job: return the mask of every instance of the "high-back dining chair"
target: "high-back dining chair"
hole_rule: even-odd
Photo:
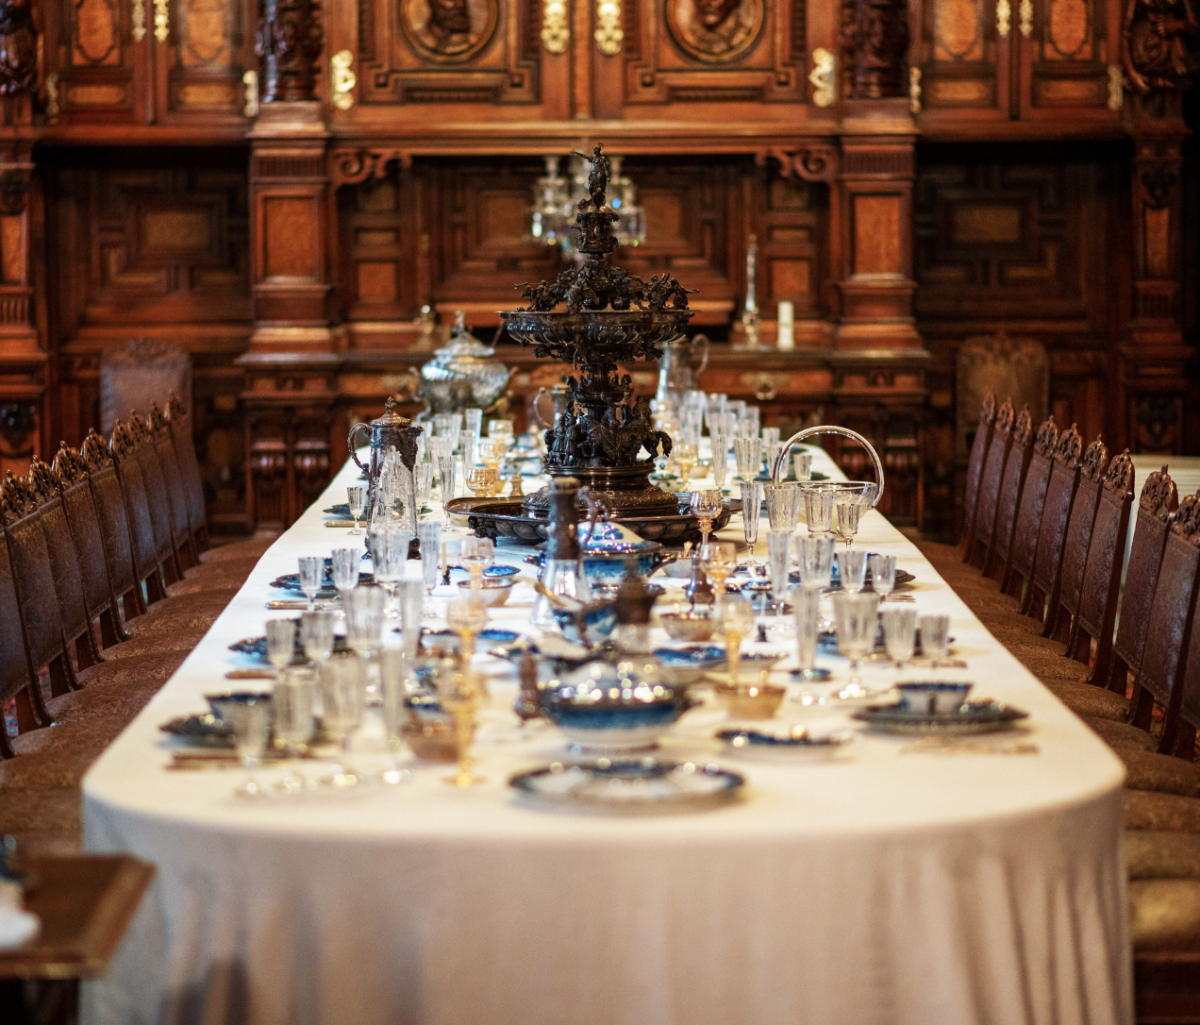
[[[102,530],[88,476],[88,470],[81,454],[62,442],[52,465],[55,483],[59,490],[77,556],[87,615],[90,621],[100,621],[102,646],[107,647],[129,638],[120,621],[118,604],[111,578]]]
[[[1038,621],[1046,624],[1046,610],[1055,606],[1058,602],[1066,534],[1080,476],[1080,464],[1083,444],[1075,424],[1061,435],[1055,448],[1033,565],[1031,586],[1024,593],[1021,611],[1035,616]],[[1044,625],[1043,636],[1050,636]]]
[[[1128,673],[1137,673],[1140,668],[1147,635],[1147,627],[1157,585],[1159,572],[1170,522],[1179,504],[1176,487],[1165,467],[1161,470],[1150,474],[1140,496],[1124,587],[1120,602],[1119,618],[1107,683],[1110,689],[1122,695],[1126,693]]]
[[[969,454],[964,491],[964,524],[960,540],[964,548],[964,562],[974,534],[981,479],[987,455],[993,436],[993,429],[996,418],[996,399],[989,391],[983,399],[977,427]]]
[[[92,429],[81,445],[80,456],[88,473],[88,480],[100,526],[106,560],[114,594],[122,600],[124,623],[147,611],[142,585],[147,575],[157,574],[152,544],[143,537],[135,541],[126,501],[117,478],[110,448],[103,438]]]
[[[1073,588],[1067,570],[1074,571],[1074,564],[1065,565],[1060,607],[1071,618],[1067,644],[1067,655],[1080,661],[1088,662],[1093,642],[1095,646],[1092,680],[1102,687],[1109,684],[1113,637],[1119,600],[1121,571],[1134,491],[1134,467],[1127,451],[1112,460],[1105,473],[1098,494],[1091,535],[1077,592]],[[1089,501],[1084,491],[1084,485],[1090,482],[1087,459],[1075,505],[1075,513]],[[1068,554],[1078,561],[1078,550],[1068,545]],[[1124,695],[1123,680],[1118,692]]]
[[[35,671],[29,660],[24,628],[20,612],[6,536],[0,536],[0,649],[6,656],[0,659],[0,706],[11,699],[15,702],[17,731],[22,733],[44,726],[50,715],[41,703],[40,688],[37,688]],[[0,730],[0,758],[12,758],[15,753],[6,730]]]
[[[964,561],[970,563],[985,564],[991,552],[1000,494],[1001,481],[1012,440],[1012,432],[1015,415],[1011,402],[1007,400],[1001,405],[994,421],[992,439],[988,448],[980,480],[975,521],[974,535],[969,541]]]
[[[183,568],[176,542],[176,533],[165,481],[154,444],[154,439],[145,421],[134,413],[123,423],[133,443],[129,451],[130,458],[124,463],[118,458],[118,473],[125,487],[124,465],[135,461],[139,469],[155,537],[156,552],[167,586],[183,578]],[[137,488],[136,475],[131,475],[131,486]],[[114,440],[117,435],[116,427],[113,433]]]
[[[209,538],[206,519],[207,514],[201,473],[195,447],[192,424],[184,406],[175,395],[170,395],[166,413],[172,442],[185,494],[189,528],[199,553],[209,549]]]
[[[171,433],[171,425],[155,403],[152,408],[148,421],[156,462],[163,478],[175,545],[183,570],[199,565],[199,553],[195,543],[189,515],[186,491]]]
[[[1033,447],[1017,513],[1012,543],[1000,580],[1001,592],[1020,597],[1026,589],[1033,570],[1046,492],[1049,483],[1055,447],[1058,440],[1058,431],[1052,415],[1039,426],[1034,436]]]
[[[166,597],[166,585],[162,576],[161,559],[172,560],[174,554],[169,532],[156,531],[145,483],[136,454],[137,442],[129,426],[119,420],[112,433],[109,445],[117,477],[126,506],[137,575],[138,579],[145,582],[147,602],[153,603]]]
[[[1176,739],[1178,703],[1181,693],[1179,672],[1189,643],[1189,633],[1197,591],[1197,576],[1200,571],[1200,495],[1189,495],[1180,501],[1168,529],[1153,598],[1146,625],[1146,634],[1142,656],[1136,671],[1131,722],[1135,727],[1150,731],[1156,702],[1166,716],[1159,748],[1160,753],[1174,753]]]
[[[996,516],[991,549],[985,556],[982,571],[984,576],[992,576],[1001,573],[1009,557],[1018,508],[1032,454],[1033,438],[1032,418],[1028,407],[1024,407],[1017,418],[1012,431],[1011,443],[1005,461],[998,497]]]
[[[1079,609],[1080,591],[1100,498],[1101,482],[1107,468],[1109,454],[1100,436],[1085,449],[1081,460],[1075,500],[1072,505],[1063,544],[1063,557],[1058,601],[1052,604],[1047,614],[1044,632],[1045,637],[1069,637],[1073,617]]]

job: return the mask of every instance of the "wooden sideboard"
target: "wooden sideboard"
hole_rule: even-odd
[[[1184,0],[670,0],[191,0],[0,0],[0,97],[0,468],[18,468],[97,423],[101,355],[137,336],[172,342],[191,353],[196,425],[215,530],[285,525],[320,488],[343,453],[345,426],[366,416],[424,359],[416,316],[428,304],[444,327],[461,308],[478,335],[489,340],[500,310],[518,304],[517,283],[556,276],[565,257],[529,236],[530,208],[544,159],[603,141],[639,189],[648,238],[617,261],[644,277],[667,269],[696,293],[694,326],[718,342],[704,385],[763,401],[769,421],[840,420],[876,438],[886,452],[893,516],[932,530],[951,529],[964,444],[955,424],[957,354],[968,338],[1030,337],[1048,352],[1050,411],[1120,450],[1178,452],[1200,448],[1187,319],[1197,271],[1182,258],[1182,241],[1197,229],[1183,97],[1197,24]],[[793,353],[734,350],[745,295],[749,237],[758,238],[757,299],[769,340],[778,301],[794,304],[798,346]],[[514,406],[558,373],[501,341],[501,357],[516,368]]]

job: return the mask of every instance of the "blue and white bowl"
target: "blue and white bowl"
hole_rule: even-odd
[[[916,681],[897,684],[896,688],[900,696],[899,709],[917,715],[946,715],[958,712],[965,703],[972,686],[969,682]]]
[[[593,661],[568,675],[560,685],[544,692],[542,702],[546,714],[566,735],[573,749],[583,752],[624,754],[652,749],[657,746],[659,737],[694,704],[683,689],[664,680],[654,656],[625,657],[616,663]]]
[[[666,680],[675,685],[686,686],[699,681],[705,672],[715,670],[726,663],[726,653],[721,647],[706,647],[681,649],[671,648],[657,648],[654,653],[659,660],[661,672]]]
[[[587,523],[579,524],[579,538],[582,548],[584,571],[590,582],[619,584],[625,574],[627,564],[631,556],[636,556],[637,573],[644,578],[649,577],[667,558],[663,545],[642,538],[632,530],[616,522],[598,521],[591,536],[587,538]]]
[[[520,567],[501,564],[495,564],[483,570],[483,576],[485,580],[493,580],[508,579],[520,573]],[[464,567],[455,565],[449,567],[452,582],[466,581],[470,579],[470,572]]]
[[[593,645],[608,638],[617,624],[615,609],[611,603],[591,605],[582,614],[587,637],[582,637],[576,613],[556,607],[551,609],[556,623],[566,638],[576,644]]]

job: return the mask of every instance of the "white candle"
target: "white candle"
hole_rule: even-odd
[[[792,350],[794,346],[794,307],[790,301],[779,301],[778,306],[778,321],[777,348],[781,350]]]

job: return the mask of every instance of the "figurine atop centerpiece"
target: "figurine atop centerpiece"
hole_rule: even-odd
[[[580,201],[576,217],[577,247],[584,261],[561,274],[556,281],[520,284],[529,307],[500,314],[511,336],[522,345],[533,345],[536,356],[570,362],[579,374],[569,380],[566,400],[546,436],[545,472],[552,477],[574,477],[588,487],[591,496],[614,520],[679,515],[678,497],[648,482],[657,453],[670,454],[672,442],[668,434],[655,429],[646,398],[634,398],[630,375],[618,375],[618,366],[641,360],[660,360],[663,345],[681,335],[693,313],[688,307],[688,291],[667,272],[645,281],[607,262],[618,243],[612,229],[619,216],[605,202],[611,166],[598,144],[590,157],[589,198]],[[540,519],[548,514],[550,491],[544,488],[523,499],[523,512]]]

